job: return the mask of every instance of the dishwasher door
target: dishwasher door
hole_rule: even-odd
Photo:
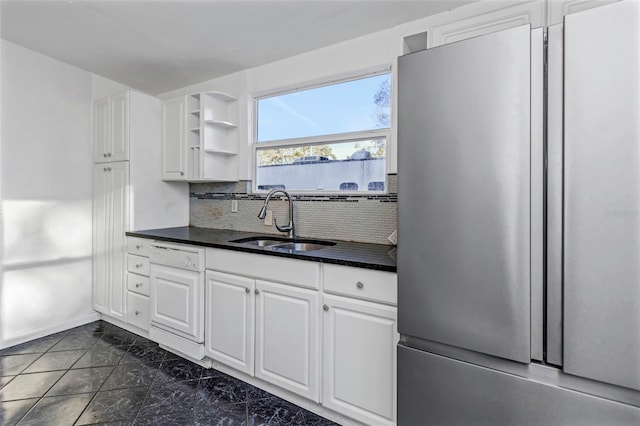
[[[150,292],[151,310],[150,317],[152,325],[183,337],[197,343],[202,343],[204,339],[204,272],[193,271],[156,264],[152,264],[150,274]]]

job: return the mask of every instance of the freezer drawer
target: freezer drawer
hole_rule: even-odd
[[[640,409],[635,407],[505,373],[399,345],[398,350],[398,426],[423,425],[466,425],[481,426],[520,425],[577,425],[640,425]]]

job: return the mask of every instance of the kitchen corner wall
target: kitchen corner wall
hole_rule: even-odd
[[[382,244],[392,244],[386,239],[397,227],[397,175],[388,175],[388,193],[379,195],[294,195],[294,216],[297,235],[301,237],[343,240]],[[273,226],[265,226],[257,215],[264,202],[265,195],[251,194],[251,181],[241,181],[236,183],[195,183],[190,185],[190,225],[194,226],[221,229],[230,229],[251,232],[282,234]],[[288,217],[288,203],[275,198],[270,201],[269,207],[280,225],[285,225]],[[231,200],[238,200],[238,213],[231,212]]]
[[[98,318],[92,307],[92,183],[91,118],[92,74],[33,51],[5,41],[0,41],[1,64],[1,165],[0,169],[1,207],[0,244],[2,251],[0,282],[0,348],[65,329]]]

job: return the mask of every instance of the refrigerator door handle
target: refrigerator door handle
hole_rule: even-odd
[[[563,151],[563,54],[563,23],[548,27],[547,74],[547,184],[546,227],[547,244],[546,263],[546,303],[547,307],[546,326],[546,363],[561,366],[563,357],[563,327],[562,308],[563,280],[562,274],[563,256]]]
[[[543,28],[536,28],[531,30],[531,124],[530,128],[531,136],[531,213],[530,243],[531,247],[530,258],[531,323],[531,360],[543,361],[544,355],[544,235],[544,106],[544,35]]]

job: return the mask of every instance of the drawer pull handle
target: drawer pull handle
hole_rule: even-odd
[[[245,292],[248,293],[250,293],[250,289],[249,288],[245,288]]]
[[[136,316],[140,314],[140,311],[137,310],[134,312]]]
[[[257,289],[255,289],[254,293],[257,295],[261,292]]]
[[[136,264],[136,266],[135,264],[136,268],[140,268],[144,265],[142,264]]]
[[[360,281],[359,280],[356,284],[356,285],[358,289],[362,289],[364,286],[364,284]]]
[[[329,310],[329,306],[325,304],[324,306],[323,304],[323,309],[324,311],[328,311]]]
[[[141,287],[143,284],[141,283],[136,283],[135,286],[137,288]]]

